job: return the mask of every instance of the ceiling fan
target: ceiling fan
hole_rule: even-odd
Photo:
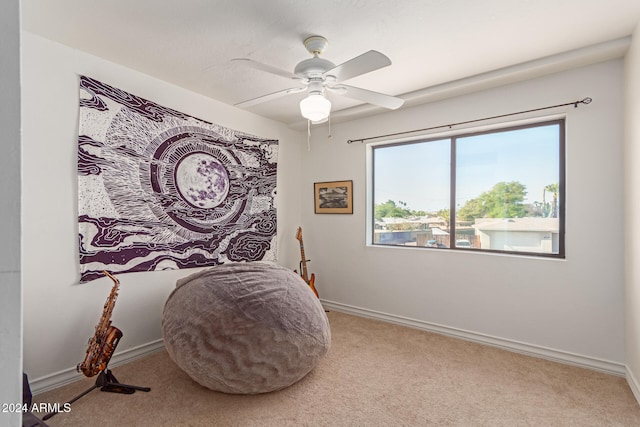
[[[314,57],[302,61],[296,65],[293,73],[286,71],[246,58],[239,58],[231,60],[253,68],[294,80],[301,85],[286,89],[234,104],[240,108],[248,107],[293,93],[308,91],[308,96],[300,102],[300,107],[302,116],[314,123],[320,123],[326,120],[330,114],[331,104],[325,95],[327,91],[368,103],[390,109],[397,109],[404,103],[403,99],[385,94],[343,84],[344,81],[375,70],[391,65],[389,58],[379,52],[372,50],[349,60],[337,66],[333,63],[320,57],[328,45],[328,41],[322,36],[311,36],[304,40],[303,45]]]

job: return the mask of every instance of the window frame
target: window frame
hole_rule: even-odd
[[[481,128],[471,128],[443,133],[403,139],[383,141],[369,144],[367,154],[370,171],[367,175],[369,189],[367,193],[370,198],[370,207],[367,211],[368,245],[378,247],[387,247],[398,248],[459,251],[480,253],[566,259],[565,233],[566,211],[566,116],[555,116],[528,120],[514,123],[499,123]],[[553,125],[558,125],[558,249],[557,253],[549,252],[538,252],[460,247],[455,247],[456,225],[456,182],[457,168],[456,159],[458,139],[497,133],[501,133]],[[448,248],[435,248],[424,246],[407,246],[384,243],[375,243],[375,176],[376,172],[375,155],[376,149],[415,144],[421,144],[448,139],[450,144],[449,210],[450,214],[449,225],[449,233],[453,237]]]

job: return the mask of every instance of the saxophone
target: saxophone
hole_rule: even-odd
[[[106,369],[109,361],[119,341],[123,334],[119,329],[111,325],[111,315],[115,305],[116,299],[118,294],[119,280],[106,271],[102,271],[115,283],[110,294],[105,303],[102,315],[98,324],[95,329],[95,334],[89,340],[85,358],[83,362],[78,364],[76,368],[78,372],[82,372],[85,376],[90,377],[95,375]]]

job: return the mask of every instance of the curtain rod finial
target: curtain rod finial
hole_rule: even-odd
[[[574,108],[577,108],[578,106],[578,104],[584,104],[586,105],[591,103],[592,102],[592,98],[588,97],[585,98],[579,101],[575,101],[574,106]]]

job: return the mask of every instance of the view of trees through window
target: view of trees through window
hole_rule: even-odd
[[[373,146],[373,193],[374,219],[373,244],[493,251],[534,254],[549,256],[564,256],[563,228],[564,134],[564,120],[555,121],[472,134],[458,135],[442,139],[417,141]]]

